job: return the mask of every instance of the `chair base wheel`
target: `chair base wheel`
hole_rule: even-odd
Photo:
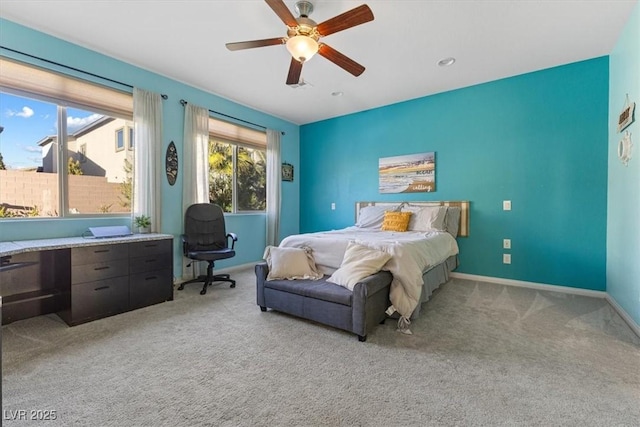
[[[192,283],[204,283],[202,290],[200,292],[201,295],[205,295],[207,292],[207,287],[212,285],[215,282],[225,282],[230,283],[230,288],[236,288],[236,281],[230,278],[230,274],[220,274],[218,275],[201,275],[196,278],[181,283],[177,289],[179,290],[183,290],[185,285]]]
[[[367,338],[366,334],[365,336],[358,335],[358,341],[361,342],[365,342]]]
[[[267,307],[263,306],[260,306],[260,308],[262,312],[266,312],[267,311]]]

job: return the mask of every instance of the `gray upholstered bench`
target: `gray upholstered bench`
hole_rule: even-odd
[[[376,324],[383,323],[386,317],[385,311],[389,303],[389,293],[392,276],[388,271],[382,271],[363,279],[355,285],[353,292],[341,286],[325,281],[330,276],[325,276],[319,280],[277,280],[267,281],[268,269],[267,262],[256,264],[255,269],[257,284],[257,303],[264,312],[268,308],[348,331],[358,335],[359,341],[365,341],[368,333]]]

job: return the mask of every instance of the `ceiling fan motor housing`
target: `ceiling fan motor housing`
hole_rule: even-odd
[[[300,17],[296,19],[298,26],[293,28],[288,28],[287,35],[291,37],[299,35],[310,37],[317,41],[320,37],[316,28],[318,23],[308,18],[304,17]]]

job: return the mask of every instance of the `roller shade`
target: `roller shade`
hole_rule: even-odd
[[[213,137],[237,143],[251,147],[266,149],[267,139],[266,132],[259,131],[240,126],[224,121],[209,117],[209,133]]]
[[[31,95],[61,104],[106,113],[124,118],[131,118],[133,110],[133,99],[132,94],[85,81],[30,65],[0,57],[0,89],[23,95]]]

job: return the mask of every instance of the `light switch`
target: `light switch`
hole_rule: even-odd
[[[335,203],[331,203],[331,210],[335,210],[336,209],[336,205]]]
[[[511,264],[511,254],[503,254],[503,263],[506,264]]]
[[[512,210],[511,209],[511,201],[509,200],[504,200],[503,203],[503,210],[508,211]]]
[[[511,249],[511,240],[509,239],[503,239],[503,248],[506,249]]]

